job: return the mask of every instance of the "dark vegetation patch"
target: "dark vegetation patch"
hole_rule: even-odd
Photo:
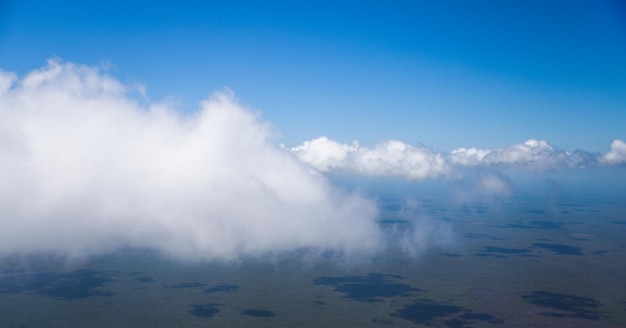
[[[525,209],[527,210],[523,210],[523,212],[534,214],[537,214],[542,215],[547,213],[546,211],[537,209]]]
[[[67,300],[82,299],[95,296],[112,296],[113,292],[97,290],[105,284],[113,280],[99,276],[103,273],[89,270],[77,270],[70,272],[61,272],[63,273],[51,272],[9,276],[0,278],[0,293],[34,293],[62,300]]]
[[[595,250],[592,254],[597,255],[603,255],[607,253],[607,251],[606,250],[598,249],[599,250]]]
[[[426,323],[436,318],[449,316],[460,312],[464,309],[458,306],[445,304],[426,299],[416,301],[402,308],[391,314],[392,316],[396,316],[417,323]]]
[[[493,321],[497,319],[490,315],[485,313],[468,312],[460,316],[459,318],[466,320],[470,320],[479,321],[489,322]]]
[[[601,210],[593,209],[592,209],[574,208],[570,210],[576,212],[584,212],[595,213],[599,213],[603,212]]]
[[[460,212],[468,214],[471,213],[484,214],[488,212],[488,208],[484,206],[465,206],[459,210]]]
[[[220,309],[217,307],[223,304],[210,303],[206,303],[208,304],[196,304],[190,305],[194,308],[188,312],[196,316],[208,318],[212,317],[216,314],[220,312]]]
[[[447,327],[456,328],[461,328],[474,327],[476,322],[486,322],[494,324],[501,324],[502,320],[494,317],[494,316],[484,313],[468,312],[454,318],[444,321],[444,323]]]
[[[527,223],[515,223],[509,224],[505,226],[497,226],[502,228],[521,229],[528,229],[551,230],[557,230],[563,228],[563,223],[559,222],[548,221],[534,220],[536,221],[531,221]]]
[[[510,257],[508,256],[503,255],[499,254],[483,253],[482,253],[476,253],[475,256],[484,257],[491,257],[501,259],[505,259]]]
[[[584,212],[601,212],[601,211],[597,209],[597,205],[594,204],[598,202],[598,200],[589,200],[589,203],[579,202],[563,202],[557,203],[554,205],[561,207],[567,208],[573,211]]]
[[[324,301],[319,301],[320,300],[312,302],[316,305],[322,306],[326,304],[325,303]]]
[[[471,327],[475,326],[477,322],[500,323],[503,321],[487,313],[482,313],[472,312],[459,306],[438,302],[427,299],[422,299],[395,311],[389,315],[412,321],[413,323],[420,324],[430,325],[434,324],[438,326],[442,323],[448,327]]]
[[[149,277],[145,276],[143,277],[139,277],[135,279],[138,281],[144,283],[149,283],[154,281],[154,278]]]
[[[482,252],[497,253],[510,254],[514,254],[527,253],[531,251],[528,249],[509,248],[505,248],[493,246],[484,246]]]
[[[579,204],[581,203],[571,202],[560,202],[555,204],[556,206],[565,207],[580,207],[585,205]]]
[[[245,315],[257,317],[272,317],[276,315],[273,311],[256,309],[246,309],[240,313],[243,315]]]
[[[319,285],[334,286],[334,291],[342,293],[347,297],[354,300],[365,302],[382,302],[382,297],[413,296],[413,292],[425,291],[423,289],[415,288],[407,284],[398,283],[393,281],[400,279],[404,279],[403,277],[394,275],[388,275],[372,273],[367,276],[353,276],[331,277],[319,277],[313,280],[315,285]]]
[[[25,269],[7,269],[2,272],[4,274],[26,274],[27,272],[27,270]]]
[[[221,285],[214,286],[203,290],[206,293],[228,292],[231,292],[236,291],[240,288],[238,286],[234,285],[221,284]]]
[[[202,283],[196,282],[186,282],[188,283],[184,283],[175,285],[168,285],[164,286],[167,288],[176,289],[188,289],[202,287],[207,285]]]
[[[572,246],[560,244],[544,243],[533,243],[532,247],[542,248],[550,251],[560,255],[575,255],[582,256],[583,254],[580,249],[580,248]]]
[[[443,253],[444,256],[451,257],[460,257],[464,256],[462,254],[450,253]]]
[[[399,219],[382,219],[384,220],[379,220],[378,223],[382,225],[383,224],[407,224],[408,222],[407,220]]]
[[[610,221],[609,223],[621,225],[626,225],[626,221]]]
[[[578,236],[567,236],[567,238],[572,240],[579,241],[589,241],[589,238],[582,237]]]
[[[480,233],[465,233],[464,236],[465,238],[476,239],[484,239],[497,241],[506,239],[504,238],[496,237],[488,234]]]
[[[487,257],[488,256],[498,258],[507,258],[511,256],[524,257],[541,257],[537,255],[529,254],[531,251],[530,249],[508,248],[499,247],[493,246],[485,246],[480,252],[475,254],[475,256]]]
[[[404,206],[397,204],[386,204],[381,206],[383,210],[391,212],[398,212],[402,210]]]
[[[390,322],[392,321],[377,318],[373,318],[372,321],[372,323],[379,325],[389,325],[393,323],[394,322]]]
[[[590,298],[567,294],[547,292],[548,291],[535,291],[527,295],[521,297],[534,305],[559,311],[561,312],[544,312],[538,313],[543,316],[581,318],[591,320],[598,320],[602,317],[601,313],[595,310],[602,304],[598,301]]]

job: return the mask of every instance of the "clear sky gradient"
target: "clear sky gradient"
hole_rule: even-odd
[[[356,139],[366,145],[393,138],[446,151],[459,147],[495,148],[507,146],[530,138],[543,139],[567,150],[607,151],[612,138],[626,140],[626,4],[622,1],[290,1],[107,1],[0,1],[0,69],[24,74],[41,66],[51,57],[86,65],[112,65],[110,73],[125,82],[145,84],[150,100],[177,99],[181,111],[197,111],[198,103],[216,90],[231,88],[242,101],[257,109],[283,133],[279,141],[289,146],[323,135],[346,143]]]

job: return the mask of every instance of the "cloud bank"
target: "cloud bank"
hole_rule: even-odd
[[[384,247],[384,236],[376,222],[377,210],[374,203],[358,195],[345,192],[335,187],[323,176],[297,160],[291,153],[272,142],[272,126],[241,104],[228,92],[218,92],[202,103],[199,111],[191,116],[183,116],[167,104],[140,105],[145,103],[135,91],[95,68],[52,60],[45,66],[19,79],[14,73],[0,72],[0,255],[48,252],[76,256],[112,251],[126,246],[154,249],[177,258],[193,260],[233,259],[304,248],[335,251],[347,254],[374,252]]]
[[[542,140],[531,139],[521,144],[495,149],[460,148],[446,153],[392,139],[368,148],[356,142],[346,145],[322,136],[288,149],[275,143],[273,127],[256,112],[240,103],[230,91],[217,92],[204,101],[196,113],[183,116],[169,103],[151,103],[143,96],[144,88],[125,85],[97,68],[50,60],[47,65],[22,77],[0,70],[0,255],[51,253],[74,257],[109,252],[128,247],[152,249],[175,258],[186,260],[231,260],[249,256],[276,255],[306,248],[313,254],[326,251],[345,256],[364,254],[369,255],[394,247],[409,255],[419,254],[425,248],[449,244],[454,237],[449,225],[410,215],[411,227],[400,232],[380,226],[377,206],[373,201],[334,186],[324,173],[335,172],[367,176],[399,177],[411,180],[453,178],[459,181],[459,199],[483,199],[511,193],[511,180],[491,168],[508,168],[540,170],[626,165],[626,143],[615,139],[606,155],[577,151],[569,153]]]
[[[461,176],[461,171],[468,168],[488,169],[497,168],[538,170],[577,169],[600,166],[620,165],[626,163],[626,143],[620,140],[614,140],[608,153],[602,155],[581,150],[577,150],[572,153],[551,145],[545,140],[530,139],[521,144],[516,144],[508,147],[492,149],[459,148],[447,153],[441,152],[425,147],[417,147],[395,140],[386,141],[371,147],[360,146],[356,141],[350,145],[337,142],[324,137],[319,137],[303,143],[290,149],[301,161],[309,164],[321,172],[329,172],[333,171],[368,176],[389,176],[417,180],[439,178],[457,178]],[[485,189],[505,189],[501,182],[492,177],[483,181]]]

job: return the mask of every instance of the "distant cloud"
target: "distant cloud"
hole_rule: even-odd
[[[626,164],[626,142],[616,139],[611,142],[610,150],[608,153],[601,157],[601,161],[606,164],[611,165]]]
[[[504,148],[486,150],[482,150],[474,148],[459,148],[452,151],[449,155],[450,161],[455,164],[464,165],[482,165],[520,168],[537,169],[541,170],[561,168],[576,167],[589,163],[583,163],[582,158],[573,156],[561,149],[554,147],[544,140],[540,140],[530,139],[523,143]]]
[[[301,161],[308,163],[320,171],[327,172],[332,169],[336,169],[345,166],[345,162],[350,154],[354,153],[359,147],[358,143],[354,143],[353,145],[342,144],[324,137],[320,137],[309,141],[305,141],[302,145],[292,148],[291,151],[297,155]]]
[[[324,137],[320,137],[306,142],[290,149],[302,161],[310,164],[317,169],[323,172],[334,170],[351,172],[368,176],[388,176],[403,177],[413,180],[432,178],[451,174],[450,170],[444,157],[428,148],[412,146],[396,140],[391,140],[378,144],[373,147],[361,147],[356,141],[352,145],[342,144]]]
[[[94,253],[107,252],[126,246],[155,249],[174,257],[192,260],[232,259],[303,248],[334,251],[348,255],[377,251],[385,246],[385,238],[376,222],[377,210],[374,203],[358,195],[345,192],[335,187],[322,175],[312,170],[271,140],[272,126],[253,111],[244,107],[229,92],[218,92],[202,103],[200,111],[190,116],[182,116],[166,104],[152,104],[142,108],[141,93],[100,72],[97,68],[50,60],[47,65],[19,79],[12,73],[0,72],[0,237],[0,255],[51,252],[79,257]]]
[[[324,137],[319,137],[290,149],[302,161],[308,163],[321,172],[333,171],[370,176],[397,176],[412,180],[429,179],[443,177],[459,177],[462,168],[504,168],[538,170],[549,170],[571,168],[582,168],[606,165],[614,165],[626,162],[626,143],[614,139],[609,153],[602,155],[581,150],[577,150],[571,153],[551,145],[545,140],[530,139],[521,144],[516,144],[508,147],[492,149],[459,148],[448,153],[438,152],[430,148],[412,146],[396,140],[385,141],[370,148],[361,146],[355,141],[352,145],[342,144]],[[483,176],[481,190],[508,190],[507,184],[495,176]]]

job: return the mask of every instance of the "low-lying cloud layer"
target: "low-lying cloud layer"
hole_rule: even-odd
[[[551,145],[547,141],[531,139],[523,143],[503,148],[491,149],[459,148],[447,153],[439,152],[426,147],[417,147],[395,140],[390,140],[371,147],[360,146],[356,141],[351,145],[339,143],[323,136],[303,143],[290,149],[301,161],[308,163],[321,172],[328,172],[332,171],[369,176],[386,176],[401,177],[412,180],[430,179],[442,177],[455,178],[460,176],[459,171],[465,168],[505,168],[539,170],[574,168],[579,169],[599,166],[622,165],[626,164],[626,143],[620,140],[614,140],[611,144],[611,150],[603,155],[580,150],[570,153]]]
[[[216,93],[201,104],[201,109],[192,116],[181,116],[166,104],[155,104],[143,107],[131,88],[93,68],[51,60],[46,66],[19,79],[15,74],[0,72],[0,254],[51,252],[73,256],[105,252],[128,246],[154,249],[178,258],[197,260],[232,259],[304,248],[329,249],[346,254],[377,251],[384,246],[384,237],[376,222],[377,210],[374,203],[356,194],[350,194],[331,185],[324,176],[314,171],[272,141],[272,127],[254,112],[244,107],[228,92]]]

